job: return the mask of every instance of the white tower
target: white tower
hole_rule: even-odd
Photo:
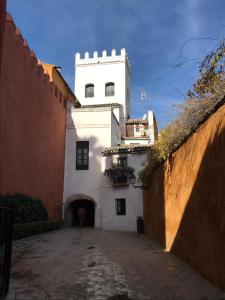
[[[119,122],[122,128],[123,128],[130,112],[130,79],[131,75],[129,63],[125,48],[123,48],[118,56],[115,51],[117,50],[113,49],[110,56],[108,56],[106,50],[102,50],[102,56],[98,56],[96,50],[93,54],[93,57],[90,57],[88,52],[85,53],[84,58],[81,58],[80,53],[76,53],[75,70],[75,94],[82,105],[93,105],[117,103],[121,105],[120,118]]]

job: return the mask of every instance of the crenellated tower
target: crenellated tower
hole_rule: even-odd
[[[119,122],[120,122],[122,128],[124,128],[127,118],[130,113],[130,84],[131,72],[127,54],[125,49],[123,48],[118,56],[115,49],[111,50],[111,55],[107,55],[107,51],[103,49],[101,57],[96,50],[91,57],[87,51],[82,59],[80,53],[76,53],[75,64],[75,94],[82,105],[93,105],[117,103],[121,105],[120,118]]]

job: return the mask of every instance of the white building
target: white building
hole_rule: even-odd
[[[147,162],[147,148],[154,143],[157,137],[156,124],[153,112],[149,112],[145,119],[130,119],[130,68],[126,52],[123,48],[118,56],[113,49],[109,57],[104,50],[100,58],[95,51],[91,59],[86,52],[85,57],[81,58],[79,52],[76,57],[75,93],[81,104],[81,108],[68,107],[67,115],[66,148],[64,189],[64,217],[68,225],[78,225],[77,210],[83,206],[86,210],[85,221],[86,225],[107,229],[131,231],[136,231],[136,217],[143,216],[142,189],[134,188],[129,182],[129,177],[136,176],[138,179],[138,173]],[[136,185],[142,185],[137,180]]]

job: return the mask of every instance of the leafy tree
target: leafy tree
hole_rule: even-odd
[[[193,91],[189,91],[188,95],[192,98],[194,97],[201,98],[214,95],[218,93],[225,92],[224,86],[225,72],[225,40],[222,40],[219,45],[216,49],[211,51],[205,58],[201,64],[199,68],[200,78],[194,85]],[[222,92],[221,90],[222,87]]]

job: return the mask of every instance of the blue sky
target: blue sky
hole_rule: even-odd
[[[86,50],[91,53],[96,50],[100,52],[104,49],[110,52],[113,47],[118,51],[125,46],[127,51],[132,70],[132,117],[140,117],[149,109],[154,111],[160,127],[164,126],[174,115],[174,108],[173,104],[182,102],[188,89],[192,87],[193,83],[198,77],[198,68],[199,62],[225,35],[225,0],[62,0],[8,0],[8,9],[30,46],[41,60],[61,66],[63,75],[73,90],[74,83],[74,56],[77,51],[83,54]],[[140,96],[141,91],[146,91],[147,98],[144,102]],[[181,67],[175,67],[181,62]]]

